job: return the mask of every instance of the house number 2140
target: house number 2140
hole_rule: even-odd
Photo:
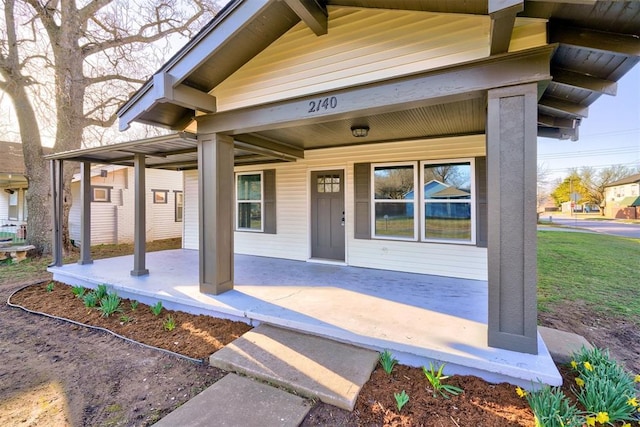
[[[337,97],[333,96],[332,97],[322,98],[309,102],[309,106],[308,113],[314,113],[323,110],[336,109],[338,102]]]

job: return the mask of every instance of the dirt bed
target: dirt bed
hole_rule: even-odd
[[[222,377],[225,373],[202,363],[197,363],[124,341],[107,333],[36,315],[3,304],[0,308],[1,327],[0,332],[2,364],[0,371],[0,425],[121,426],[150,425]],[[361,393],[354,411],[349,412],[318,402],[302,425],[307,426],[345,425],[446,426],[534,426],[533,416],[525,401],[517,397],[512,386],[507,384],[493,385],[475,377],[455,375],[448,383],[461,387],[465,393],[448,399],[434,397],[420,369],[398,366],[390,377],[378,367]],[[248,329],[248,325],[165,310],[156,317],[142,303],[133,311],[128,300],[122,302],[123,311],[104,319],[95,309],[88,310],[72,293],[69,286],[56,283],[48,293],[45,282],[29,287],[13,296],[10,302],[108,328],[126,336],[199,359],[205,359],[211,353]],[[589,324],[594,315],[579,317],[579,306],[556,311],[569,318],[542,316],[542,323],[552,326],[580,329],[587,338],[601,346],[610,348],[613,355],[624,362],[629,370],[639,371],[635,356],[640,352],[638,330],[622,323],[599,319]],[[405,390],[412,399],[400,412],[396,409],[393,393]],[[20,285],[0,285],[0,297],[5,301]],[[176,328],[171,332],[164,330],[163,323],[169,315],[176,320]]]

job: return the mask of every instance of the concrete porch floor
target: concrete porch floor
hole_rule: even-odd
[[[133,266],[133,256],[96,260],[90,265],[71,264],[49,268],[56,280],[72,285],[92,287],[105,283],[122,297],[136,299],[146,304],[154,304],[160,299],[167,308],[243,321],[256,325],[263,322],[329,338],[380,351],[388,349],[403,363],[415,366],[429,365],[429,361],[446,362],[445,372],[476,375],[492,382],[505,381],[528,388],[539,381],[553,385],[560,385],[562,380],[539,334],[538,356],[487,347],[487,282],[335,265],[241,255],[235,255],[235,286],[233,290],[217,296],[199,294],[198,251],[180,249],[146,254],[146,266],[150,272],[149,276],[134,277],[129,274]]]

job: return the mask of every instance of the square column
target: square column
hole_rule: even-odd
[[[134,217],[134,268],[130,271],[131,276],[141,276],[149,274],[149,270],[146,267],[146,185],[145,154],[136,153],[134,157],[134,206],[135,210]]]
[[[80,163],[81,169],[81,201],[81,215],[80,236],[81,246],[80,257],[78,264],[84,265],[93,263],[91,256],[91,198],[91,162],[85,161]]]
[[[59,267],[63,265],[63,223],[63,203],[64,191],[63,164],[63,160],[52,160],[50,166],[51,182],[52,218],[52,263],[48,266],[54,266]]]
[[[488,342],[489,346],[537,355],[537,226],[536,222],[537,136],[537,83],[488,90],[487,145],[488,239]]]
[[[234,269],[234,243],[233,239],[234,219],[234,154],[233,137],[219,134],[204,134],[198,136],[199,230],[199,258],[200,292],[217,295],[226,291],[233,289]]]

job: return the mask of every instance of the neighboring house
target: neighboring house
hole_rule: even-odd
[[[21,226],[27,223],[28,212],[26,198],[28,187],[28,182],[24,175],[25,169],[22,144],[4,141],[0,141],[0,233],[5,234],[16,234],[21,238],[26,237]]]
[[[640,174],[636,174],[609,184],[605,189],[605,197],[604,208],[606,217],[619,218],[636,219],[640,218]]]
[[[134,166],[142,183],[145,167],[184,170],[184,248],[199,250],[200,292],[217,295],[234,288],[234,253],[412,272],[488,281],[488,345],[532,354],[538,352],[536,289],[536,145],[538,136],[575,140],[589,105],[603,93],[614,94],[616,82],[637,63],[639,15],[624,3],[519,1],[428,2],[387,0],[247,0],[231,0],[209,24],[158,71],[119,111],[121,130],[135,121],[197,133],[57,154],[50,157],[59,168],[66,160]],[[464,186],[445,198],[416,196],[411,199],[389,196],[428,184],[433,168],[458,166],[468,178]],[[145,268],[144,245],[135,251],[132,275],[154,275]],[[136,239],[144,239],[144,215],[137,215]],[[53,264],[63,265],[58,236]],[[409,215],[393,220],[394,213],[411,211]]]
[[[95,165],[91,171],[91,244],[132,243],[134,239],[134,193],[133,189],[134,169],[129,167],[109,165]],[[183,215],[183,181],[182,172],[159,170],[149,170],[147,173],[145,197],[146,203],[146,232],[148,241],[178,237],[182,237]],[[69,229],[70,239],[77,245],[81,244],[80,226],[81,216],[80,175],[74,176],[71,188],[73,200],[69,215]]]

